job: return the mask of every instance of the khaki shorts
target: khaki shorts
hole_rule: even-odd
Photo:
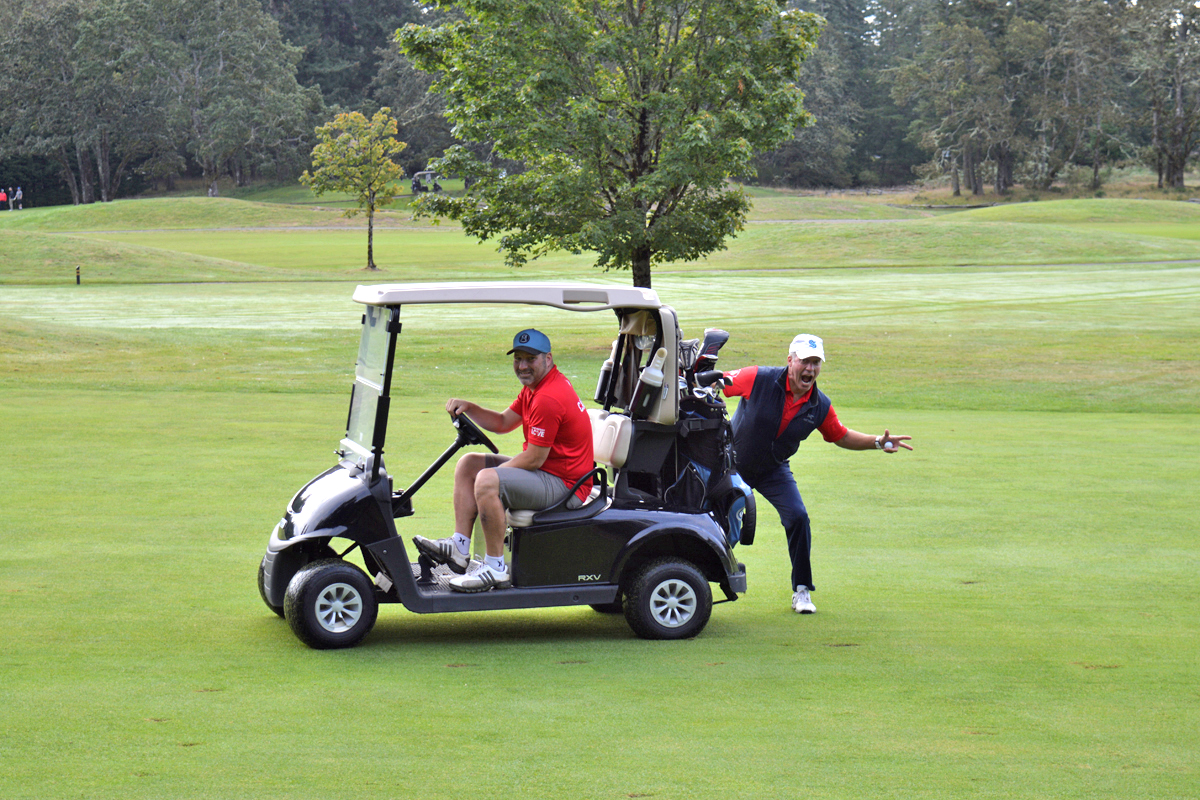
[[[517,468],[496,469],[499,482],[499,496],[505,508],[539,510],[554,505],[567,493],[568,488],[561,478],[540,470],[534,471]],[[495,468],[508,461],[510,457],[487,454],[485,458],[486,468]],[[565,505],[569,510],[581,507],[582,503],[577,496],[572,496]]]

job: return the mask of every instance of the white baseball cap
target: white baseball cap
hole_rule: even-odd
[[[814,356],[819,357],[823,363],[825,359],[823,348],[823,339],[810,334],[800,334],[792,340],[789,350],[789,355],[795,355],[802,359],[808,358]]]

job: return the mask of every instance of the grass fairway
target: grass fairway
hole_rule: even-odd
[[[178,275],[219,263],[227,276],[259,269],[255,282],[159,283],[113,256],[114,280],[75,287],[0,272],[0,510],[0,611],[9,622],[0,651],[0,798],[331,798],[392,797],[601,798],[1194,798],[1200,781],[1200,602],[1195,489],[1199,482],[1200,265],[1151,262],[1145,255],[1105,264],[1061,250],[1057,266],[1031,245],[1023,267],[993,267],[985,247],[974,266],[939,266],[933,241],[921,266],[834,267],[779,270],[804,244],[836,255],[841,231],[965,224],[966,214],[931,220],[823,226],[824,240],[796,223],[754,226],[721,259],[655,274],[655,286],[693,337],[712,324],[733,332],[721,364],[774,363],[799,328],[825,335],[829,357],[820,382],[850,427],[912,434],[917,451],[896,456],[848,453],[813,439],[792,460],[813,519],[816,616],[791,613],[782,528],[761,500],[758,542],[738,549],[751,589],[739,602],[718,606],[698,639],[670,644],[634,639],[623,619],[582,608],[424,616],[386,605],[372,634],[355,650],[309,651],[258,599],[253,572],[289,496],[328,465],[345,419],[360,310],[349,299],[354,283],[373,279],[330,262],[360,241],[339,231],[116,233],[111,241],[34,229],[6,233],[75,246],[155,253]],[[412,480],[453,438],[441,406],[452,392],[497,405],[512,399],[515,383],[502,355],[512,330],[536,323],[552,333],[560,365],[586,395],[611,335],[612,315],[486,308],[458,310],[405,308],[388,464],[401,480]],[[380,280],[507,276],[488,246],[439,245],[439,231],[393,232],[407,248]],[[450,518],[447,470],[420,491],[402,534],[443,535]],[[565,256],[520,273],[627,282],[628,275],[593,275]],[[1069,231],[1079,221],[987,224]]]

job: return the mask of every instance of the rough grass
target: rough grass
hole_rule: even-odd
[[[69,232],[221,229],[301,228],[314,227],[366,228],[365,217],[345,218],[343,208],[247,201],[232,198],[182,197],[161,199],[132,199],[78,206],[59,206],[28,209],[20,212],[0,214],[0,231]],[[406,206],[395,206],[377,211],[376,224],[382,226],[393,224],[414,225]]]
[[[1066,225],[1085,223],[1185,223],[1200,225],[1200,204],[1157,200],[1090,199],[1086,200],[1064,200],[1017,204],[965,211],[960,219],[969,219],[973,221],[1035,223]]]
[[[413,222],[405,211],[383,215],[375,235],[375,260],[382,272],[363,273],[366,261],[365,219],[347,220],[337,211],[206,198],[183,198],[28,211],[2,217],[0,237],[8,254],[0,274],[0,284],[61,284],[72,283],[78,265],[89,283],[294,280],[375,281],[425,280],[434,275],[467,278],[514,276],[538,277],[589,270],[590,256],[557,254],[537,259],[519,271],[503,267],[492,242],[480,243],[463,235],[458,227]],[[1190,222],[1200,210],[1188,204],[1139,201],[1063,201],[1064,223],[1052,224],[1041,203],[917,219],[836,219],[843,214],[865,214],[882,206],[829,201],[824,221],[803,219],[819,201],[807,197],[767,199],[788,205],[789,221],[753,222],[724,249],[699,262],[659,265],[656,274],[860,267],[1006,266],[1029,264],[1093,264],[1200,260],[1200,225]]]

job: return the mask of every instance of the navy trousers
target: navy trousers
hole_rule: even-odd
[[[770,502],[779,514],[785,531],[792,568],[791,587],[804,586],[814,590],[810,561],[811,541],[810,520],[789,465],[785,462],[769,472],[753,477],[742,474],[744,480]]]

